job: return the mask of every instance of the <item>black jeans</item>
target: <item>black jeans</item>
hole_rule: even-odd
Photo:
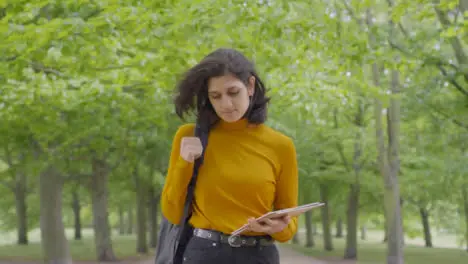
[[[189,242],[184,253],[184,264],[279,264],[279,253],[275,244],[265,246],[257,245],[259,246],[242,247],[234,248],[228,244],[217,242],[194,236]]]

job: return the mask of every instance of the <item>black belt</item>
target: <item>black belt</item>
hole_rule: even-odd
[[[195,228],[193,232],[194,236],[210,240],[217,242],[229,244],[230,246],[234,247],[251,246],[249,247],[258,246],[266,246],[274,244],[274,240],[271,237],[267,236],[230,236],[216,231],[204,229]]]

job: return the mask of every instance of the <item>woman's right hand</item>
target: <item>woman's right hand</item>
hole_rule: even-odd
[[[203,149],[201,142],[201,140],[197,137],[183,137],[181,141],[180,156],[185,160],[192,163],[198,158],[201,156]]]

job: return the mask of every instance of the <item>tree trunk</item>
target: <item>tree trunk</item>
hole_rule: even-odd
[[[388,231],[387,218],[385,210],[385,207],[383,211],[384,219],[384,237],[382,242],[385,243],[387,243],[388,239]],[[384,198],[385,200],[385,197]]]
[[[366,240],[367,236],[367,229],[365,225],[364,225],[362,226],[361,227],[361,240]]]
[[[125,235],[125,217],[124,210],[122,205],[119,205],[118,209],[119,215],[118,230],[119,228],[119,235]]]
[[[327,251],[333,251],[332,237],[330,225],[329,205],[328,192],[328,188],[325,184],[321,184],[319,185],[320,189],[320,198],[323,203],[325,203],[325,205],[321,207],[322,224],[323,234],[324,249]]]
[[[336,238],[342,238],[343,236],[343,221],[341,217],[338,217],[338,218],[336,222]]]
[[[127,215],[127,234],[129,235],[133,234],[133,228],[134,224],[133,219],[134,221],[133,210],[133,206],[130,205],[128,208]]]
[[[72,206],[74,217],[74,239],[77,240],[81,240],[82,238],[82,234],[81,215],[81,207],[78,190],[76,189],[75,189],[72,194]]]
[[[402,232],[401,237],[401,241],[403,248],[405,244],[404,228],[403,223],[403,214],[402,216],[401,212],[403,209],[404,200],[400,197],[399,204],[400,215],[399,219],[400,217],[401,232]]]
[[[384,181],[384,199],[388,241],[387,244],[387,264],[403,264],[403,231],[401,215],[400,193],[398,180],[399,164],[399,133],[400,121],[399,82],[399,72],[392,69],[391,92],[393,96],[390,100],[390,106],[387,112],[388,135],[389,141],[388,140],[389,147],[388,151],[386,150],[382,114],[383,109],[381,101],[377,98],[375,100],[375,106],[374,110],[378,159],[377,161],[379,166],[380,172]],[[372,71],[374,86],[380,87],[380,73],[377,63],[372,63]],[[367,25],[372,26],[372,18],[369,10],[367,10]],[[374,36],[369,32],[369,41],[372,45],[376,45]],[[390,21],[390,30],[394,29],[393,21]],[[393,1],[388,1],[392,7]],[[395,58],[397,62],[399,58]]]
[[[404,243],[403,228],[401,209],[401,201],[398,177],[400,169],[399,151],[400,117],[400,102],[398,98],[400,97],[399,82],[399,74],[397,70],[392,70],[392,74],[391,89],[393,97],[390,100],[390,107],[387,115],[389,150],[389,154],[388,154],[390,169],[389,177],[385,183],[385,188],[388,199],[387,208],[387,214],[390,215],[389,228],[389,243],[388,262],[392,264],[397,264],[404,263],[403,256],[403,247]]]
[[[347,214],[346,237],[346,246],[344,256],[345,259],[357,259],[357,241],[358,231],[357,233],[358,225],[358,217],[359,195],[360,192],[358,184],[351,184],[349,194],[348,201]]]
[[[423,227],[424,237],[425,242],[425,246],[431,248],[433,247],[429,219],[429,213],[426,208],[422,207],[419,208],[422,223]]]
[[[293,237],[292,239],[292,243],[295,244],[299,244],[299,241],[298,232],[296,232]]]
[[[134,177],[136,185],[137,214],[137,242],[136,249],[138,253],[147,253],[148,251],[147,238],[146,233],[147,235],[147,221],[146,190],[143,180],[139,174],[138,165],[135,166],[134,173]]]
[[[119,235],[125,235],[125,211],[123,206],[121,205],[119,205]]]
[[[158,207],[159,199],[156,195],[155,188],[151,187],[149,191],[149,195],[150,199],[149,207],[150,235],[150,239],[149,243],[151,248],[156,248],[157,244],[158,232],[158,216],[157,218],[158,211]]]
[[[94,234],[96,251],[98,261],[115,261],[116,259],[113,249],[112,244],[108,212],[108,177],[109,171],[105,162],[94,158],[92,162],[93,174],[91,187],[94,230]]]
[[[356,125],[357,129],[355,136],[353,162],[354,183],[351,184],[348,198],[346,236],[346,246],[344,254],[344,259],[357,259],[358,241],[358,227],[360,184],[360,175],[362,164],[361,158],[362,156],[362,131],[364,123],[364,104],[361,96],[358,100],[354,123]]]
[[[43,251],[44,263],[47,264],[71,264],[72,260],[70,254],[67,240],[65,234],[62,211],[62,178],[52,166],[50,166],[40,174],[40,184],[39,188],[40,202],[40,217],[41,243]]]
[[[463,205],[465,218],[465,236],[466,250],[468,253],[468,187],[467,185],[463,185],[465,186],[462,186]]]
[[[28,236],[27,213],[27,204],[26,200],[27,196],[27,187],[26,176],[22,173],[16,173],[16,182],[14,191],[15,197],[16,206],[17,228],[17,244],[24,245],[28,244]]]
[[[27,184],[27,179],[25,174],[20,170],[9,170],[11,176],[13,180],[12,185],[6,184],[13,193],[15,197],[16,222],[17,238],[17,245],[24,245],[28,244],[28,240],[27,207],[27,197],[28,193]],[[5,155],[6,161],[9,167],[15,167],[13,155],[9,144],[3,145],[3,150]],[[23,160],[23,154],[20,154],[18,158],[19,160]]]
[[[382,104],[379,99],[375,99],[375,106],[376,130],[378,157],[378,162],[381,174],[384,180],[384,194],[387,235],[387,264],[403,264],[403,233],[401,219],[401,213],[399,189],[397,178],[398,171],[392,166],[397,166],[398,150],[395,145],[390,146],[392,155],[396,155],[393,158],[387,157],[387,152],[385,146],[382,117]],[[389,135],[391,144],[397,144],[397,135],[398,124],[390,124],[395,121],[390,118],[389,121],[389,129],[392,133],[392,136]],[[379,74],[377,70],[377,65],[374,64],[374,79]],[[398,105],[393,102],[391,108],[398,107]],[[392,117],[396,115],[398,111],[393,111]],[[392,161],[390,166],[390,160]]]
[[[312,223],[312,211],[309,211],[305,212],[305,218],[306,236],[306,244],[305,246],[310,248],[315,246]]]

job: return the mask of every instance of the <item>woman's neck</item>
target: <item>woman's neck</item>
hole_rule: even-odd
[[[221,119],[218,122],[218,127],[222,129],[229,130],[241,130],[246,128],[249,127],[249,123],[247,118],[243,118],[239,120],[234,122],[227,122]]]

